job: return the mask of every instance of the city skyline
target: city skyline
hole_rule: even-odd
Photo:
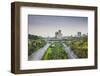
[[[76,32],[81,32],[83,34],[87,34],[88,32],[88,18],[86,17],[78,17],[64,16],[49,16],[35,15],[29,15],[28,18],[28,28],[29,34],[36,35],[44,37],[49,37],[47,36],[52,37],[56,36],[55,35],[55,32],[59,30],[61,30],[64,37],[65,36],[72,36],[70,35],[74,36],[78,33]]]

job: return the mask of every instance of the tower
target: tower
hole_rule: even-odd
[[[78,32],[77,35],[79,37],[81,37],[81,32]]]
[[[55,38],[60,39],[62,39],[62,35],[61,30],[58,30],[58,32],[55,32]]]

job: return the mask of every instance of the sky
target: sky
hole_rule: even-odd
[[[28,15],[28,33],[34,35],[36,35],[44,37],[53,37],[55,36],[55,32],[59,30],[61,30],[64,37],[65,36],[72,36],[70,35],[74,36],[77,35],[77,32],[81,32],[83,34],[87,34],[88,32],[88,18],[86,17],[76,17],[72,16],[74,17],[68,16],[53,16],[47,15],[49,16],[45,15]]]

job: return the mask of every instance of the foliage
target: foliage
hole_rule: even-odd
[[[88,42],[87,37],[82,37],[80,38],[76,39],[78,38],[74,39],[76,38],[70,40],[66,40],[65,43],[66,45],[71,47],[71,48],[74,52],[79,58],[87,58],[88,56]]]
[[[68,58],[66,52],[65,53],[64,48],[61,42],[55,42],[53,43],[52,43],[46,51],[42,59],[42,60],[46,60],[59,59],[67,59]]]
[[[40,36],[28,34],[28,39],[36,40],[39,39],[44,39]]]
[[[44,38],[37,36],[33,35],[29,35],[28,39],[29,37],[28,42],[28,55],[30,55],[34,52],[41,48],[42,47],[46,44],[45,40],[42,39]]]

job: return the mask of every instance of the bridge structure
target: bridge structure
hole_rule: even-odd
[[[48,38],[50,39],[46,39],[44,40],[48,43],[59,42],[64,42],[64,39],[60,39],[54,38]]]

